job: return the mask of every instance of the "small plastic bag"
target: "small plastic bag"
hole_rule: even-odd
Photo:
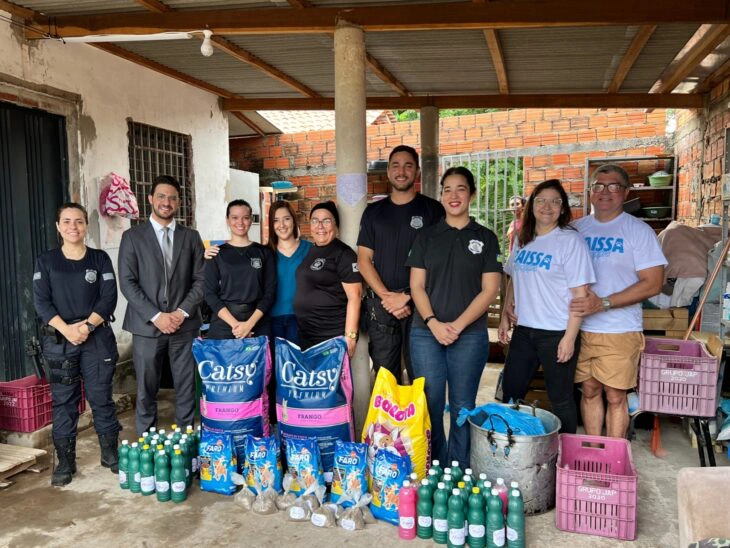
[[[259,494],[257,495],[252,507],[253,512],[259,515],[269,515],[277,513],[278,509],[277,510],[276,500],[278,495],[272,484],[267,489],[262,489],[261,485],[257,481],[256,489]]]
[[[251,511],[257,497],[248,487],[244,486],[242,490],[237,493],[234,497],[234,503],[241,507],[246,511]]]
[[[342,512],[342,507],[334,503],[324,503],[324,499],[325,491],[321,489],[315,491],[320,507],[312,511],[311,522],[312,524],[318,527],[329,528],[335,527],[337,523],[337,516]]]
[[[292,474],[286,473],[283,479],[282,484],[284,492],[277,496],[276,505],[278,509],[284,511],[289,509],[293,505],[297,498],[295,494],[291,491],[291,487],[293,480]]]
[[[316,489],[322,489],[325,487],[313,482],[299,497],[298,497],[288,510],[287,516],[289,521],[298,522],[310,521],[313,509],[319,508],[319,502],[314,494]],[[312,507],[316,504],[315,508]]]
[[[372,520],[372,524],[375,520],[369,510],[368,505],[371,503],[372,495],[368,494],[362,495],[354,505],[344,510],[339,517],[338,524],[343,529],[350,531],[360,530],[364,528],[366,523],[364,512],[366,510]]]

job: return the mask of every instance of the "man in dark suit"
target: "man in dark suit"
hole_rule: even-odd
[[[195,363],[191,350],[193,338],[197,335],[201,324],[200,306],[204,295],[204,266],[202,241],[197,231],[177,223],[174,218],[180,204],[180,185],[173,177],[162,175],[154,180],[148,199],[153,211],[149,220],[126,231],[123,235],[119,252],[119,276],[121,292],[128,301],[123,328],[133,334],[133,357],[137,380],[136,426],[139,435],[157,423],[157,398],[160,382],[163,357],[168,356],[176,393],[175,421],[182,426],[193,424],[195,408]]]

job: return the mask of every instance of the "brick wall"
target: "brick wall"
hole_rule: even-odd
[[[665,136],[666,112],[660,109],[649,114],[642,110],[551,109],[523,109],[440,119],[440,155],[447,155],[510,149],[524,158],[524,175],[526,191],[540,181],[550,178],[562,179],[570,193],[582,194],[586,158],[671,153],[671,141]],[[276,180],[291,180],[299,189],[296,195],[286,195],[293,202],[304,234],[309,234],[306,219],[313,204],[326,199],[334,199],[336,194],[335,161],[335,134],[333,130],[230,140],[231,160],[237,168],[260,173],[262,187]],[[420,123],[415,121],[372,125],[367,128],[368,160],[386,160],[391,149],[402,143],[420,149]],[[388,184],[384,173],[368,174],[368,191],[369,195],[387,192]]]
[[[725,142],[725,130],[730,127],[730,112],[727,105],[730,94],[730,79],[726,79],[711,90],[709,108],[699,111],[681,111],[678,116],[675,138],[675,150],[678,160],[679,193],[678,198],[678,219],[692,225],[697,225],[708,221],[713,213],[721,214],[721,177],[724,170]]]

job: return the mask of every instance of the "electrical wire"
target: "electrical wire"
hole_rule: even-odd
[[[6,22],[12,26],[16,26],[25,30],[30,30],[39,34],[43,36],[44,38],[58,40],[63,42],[63,39],[60,37],[52,35],[49,31],[42,30],[41,28],[33,25],[29,25],[25,23],[4,15],[0,15],[0,20]],[[49,27],[50,25],[50,18],[49,20]]]

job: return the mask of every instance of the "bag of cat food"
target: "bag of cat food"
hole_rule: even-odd
[[[232,477],[237,468],[237,458],[231,434],[223,432],[213,432],[203,428],[199,447],[200,461],[200,482],[201,490],[227,495],[235,494],[236,488]]]
[[[243,467],[245,460],[245,443],[247,435],[260,436],[269,436],[269,403],[266,387],[270,381],[272,367],[267,338],[263,336],[254,338],[221,340],[199,338],[193,341],[192,351],[195,358],[202,383],[202,395],[200,406],[202,425],[211,431],[228,433],[232,435],[237,452],[239,466]]]
[[[290,491],[298,496],[313,485],[318,486],[324,486],[325,482],[321,466],[321,461],[319,451],[319,446],[316,439],[312,438],[298,439],[290,438],[286,440],[286,453],[288,472],[292,478],[292,483],[290,487]]]
[[[346,508],[354,505],[367,490],[367,481],[366,474],[368,445],[361,443],[336,441],[335,443],[335,449],[332,486],[330,500],[337,503],[342,499],[341,505]]]
[[[368,445],[368,465],[372,477],[376,455],[382,450],[396,455],[409,456],[414,470],[420,478],[425,478],[431,459],[430,449],[431,425],[424,388],[425,377],[416,378],[411,386],[403,386],[398,384],[393,374],[385,368],[380,368],[375,383],[362,433],[362,441]]]
[[[281,491],[282,483],[282,469],[280,457],[280,445],[276,436],[258,437],[247,435],[245,442],[245,454],[246,460],[244,470],[246,484],[254,493],[259,494],[259,486],[261,491],[272,489],[277,493]]]
[[[411,472],[411,462],[408,456],[399,456],[387,451],[380,451],[376,454],[372,482],[372,501],[370,507],[375,518],[389,522],[395,525],[399,524],[398,513],[399,493],[403,481],[407,479]]]
[[[352,413],[352,380],[346,342],[342,336],[322,342],[302,352],[297,345],[280,338],[276,338],[276,381],[277,415],[283,440],[310,438],[317,439],[323,467],[329,478],[332,470],[336,440],[353,441],[354,435]]]

